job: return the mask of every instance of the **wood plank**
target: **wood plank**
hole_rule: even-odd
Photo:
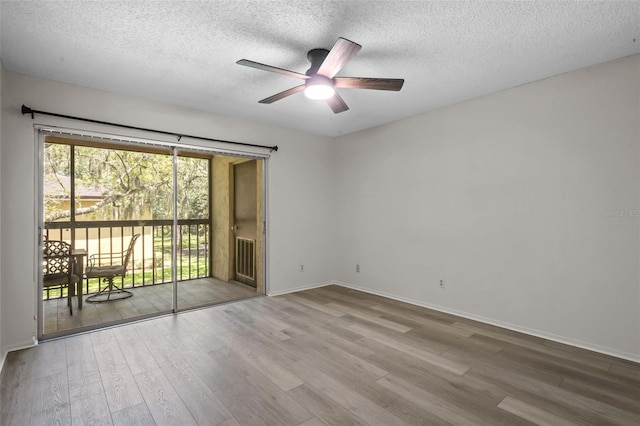
[[[135,375],[135,381],[139,387],[145,402],[155,422],[161,425],[197,425],[197,423],[184,403],[160,368],[143,372]]]
[[[318,419],[317,417],[314,417],[299,425],[302,426],[326,426],[326,424]]]
[[[538,337],[526,335],[520,333],[486,324],[458,321],[453,324],[453,326],[475,334],[479,334],[498,340],[534,350],[539,350],[544,339]]]
[[[90,334],[105,394],[111,411],[113,412],[121,410],[143,402],[142,396],[127,364],[123,354],[112,330],[105,330]]]
[[[337,317],[341,317],[346,314],[342,311],[333,309],[324,304],[318,303],[303,297],[298,296],[294,294],[289,294],[284,296],[287,299],[299,303],[308,307],[330,315]]]
[[[300,335],[300,333],[325,341],[335,347],[342,349],[355,356],[364,357],[371,355],[373,352],[353,342],[363,337],[358,334],[342,327],[332,326],[324,326],[324,324],[316,322],[308,318],[302,316],[300,317],[292,317],[289,321],[292,327],[285,331],[288,335],[293,336]]]
[[[520,350],[516,351],[510,350],[503,350],[496,356],[501,359],[508,359],[520,364],[531,366],[545,372],[557,375],[559,377],[563,377],[594,384],[603,389],[623,393],[631,393],[640,389],[639,382],[625,378],[621,378],[609,375],[606,372],[596,368],[589,367],[574,363],[569,360],[563,360],[551,355],[545,356],[538,352],[534,351]]]
[[[412,403],[401,397],[384,407],[391,413],[396,416],[408,424],[415,425],[444,426],[457,426],[454,424],[446,421],[436,416],[432,413],[419,406]]]
[[[413,325],[430,328],[447,332],[462,337],[468,337],[474,333],[471,331],[452,326],[453,324],[462,318],[424,308],[413,306],[413,309],[406,309],[397,305],[385,304],[380,304],[371,307],[371,310],[379,312],[382,317],[393,317]]]
[[[245,362],[260,371],[270,380],[282,390],[287,391],[302,384],[302,380],[290,372],[285,366],[281,364],[272,357],[262,356],[264,352],[260,348],[255,345],[248,339],[237,338],[229,343],[228,348],[237,356]]]
[[[90,336],[86,335],[80,335],[71,337],[65,340],[67,357],[66,358],[69,384],[71,389],[102,382],[98,366]]]
[[[232,418],[222,423],[218,426],[243,426],[239,424],[235,418]]]
[[[335,359],[330,354],[324,353],[315,349],[308,344],[306,340],[292,339],[281,344],[295,353],[312,368],[327,375],[333,379],[359,393],[364,397],[381,406],[385,406],[397,397],[396,395],[377,385],[375,381],[378,377],[373,377]]]
[[[377,383],[389,389],[408,401],[421,407],[427,411],[448,422],[458,425],[463,425],[474,426],[481,423],[483,420],[462,411],[455,405],[450,403],[446,400],[415,386],[392,375],[379,379]]]
[[[222,310],[229,314],[239,313],[242,317],[240,318],[251,319],[254,317],[260,320],[258,321],[251,321],[257,325],[262,325],[267,329],[277,332],[282,331],[290,327],[290,325],[276,317],[271,315],[257,303],[248,304],[238,303],[226,305]],[[257,331],[261,328],[254,327]],[[259,313],[265,313],[265,315],[259,315]]]
[[[52,424],[61,425],[71,425],[71,415],[69,397],[68,381],[66,372],[62,373],[49,375],[36,379],[34,383],[34,392],[32,398],[30,425],[36,425]]]
[[[34,393],[35,362],[36,354],[35,348],[31,348],[8,353],[2,371],[0,378],[0,425],[30,425],[32,400]]]
[[[441,356],[415,347],[405,343],[397,339],[391,338],[382,334],[358,325],[352,325],[348,328],[361,335],[377,342],[383,344],[427,362],[445,370],[458,374],[464,374],[470,367],[462,363],[450,360]]]
[[[204,383],[190,366],[185,362],[177,363],[165,363],[160,366],[165,375],[176,391],[198,424],[204,425],[209,424],[216,425],[232,418],[230,413],[209,388]]]
[[[328,375],[317,370],[304,361],[299,361],[291,366],[294,373],[303,379],[307,383],[321,392],[326,396],[342,406],[352,413],[370,424],[383,424],[388,426],[397,425],[404,425],[404,422],[381,407],[352,389],[332,378]]]
[[[271,326],[266,322],[247,314],[247,312],[241,309],[225,307],[223,310],[224,313],[235,326],[233,330],[245,330],[246,328],[250,328],[259,334],[273,340],[285,340],[289,338],[289,336],[281,330],[276,327]]]
[[[618,376],[632,379],[640,382],[640,365],[627,365],[611,364],[610,369],[609,367],[609,372]]]
[[[78,387],[74,387],[70,389],[71,420],[74,426],[85,425],[111,425],[113,424],[106,398],[104,390],[101,383],[97,382]]]
[[[411,328],[403,324],[382,318],[378,315],[373,315],[368,311],[361,309],[355,309],[352,307],[337,303],[329,303],[327,306],[338,311],[341,311],[348,315],[358,318],[367,322],[375,324],[401,333],[405,333],[411,330]]]
[[[562,382],[560,386],[577,394],[585,396],[608,404],[626,411],[640,415],[640,386],[630,390],[629,392],[625,391],[611,391],[605,387],[598,386],[598,383],[590,383],[582,380],[578,380],[571,378],[565,378]]]
[[[154,358],[135,328],[131,327],[118,327],[112,330],[121,351],[124,359],[130,370],[133,375],[158,368],[158,365]]]
[[[480,352],[466,352],[455,349],[445,351],[442,355],[450,359],[466,363],[478,371],[489,365],[497,367],[501,370],[513,371],[527,378],[531,378],[548,383],[555,386],[559,386],[563,377],[552,372],[546,371],[538,365],[531,364],[524,362],[518,362],[506,357],[500,357],[500,362],[496,362],[497,355]],[[494,339],[479,335],[473,335],[470,339],[493,342],[499,342]]]
[[[241,364],[230,355],[230,353],[225,347],[216,351],[212,351],[206,354],[199,351],[191,351],[184,353],[184,357],[191,367],[199,376],[202,380],[214,393],[220,390],[228,387],[245,378],[248,373],[243,367],[246,364]]]
[[[498,405],[499,408],[504,410],[537,424],[575,425],[579,425],[567,419],[545,411],[525,402],[516,399],[508,396]]]
[[[66,374],[67,372],[66,343],[62,340],[40,343],[35,349],[35,357],[34,362],[36,366],[35,379],[37,379],[51,375]]]
[[[130,406],[121,410],[113,412],[111,414],[114,426],[115,425],[156,426],[156,424],[147,406],[144,402]]]
[[[309,293],[313,295],[319,295],[325,297],[334,302],[346,303],[363,308],[368,309],[372,306],[377,304],[381,301],[377,296],[353,290],[338,286],[329,286],[327,287],[322,287],[310,290]]]
[[[138,404],[144,401],[133,376],[130,374],[111,375],[107,378],[102,380],[103,389],[104,389],[108,404],[111,412],[119,411]]]
[[[235,419],[241,424],[252,425],[269,425],[273,424],[298,425],[310,419],[313,415],[305,408],[271,382],[260,376],[259,371],[251,372],[248,376],[217,392],[216,395],[230,411]]]
[[[436,392],[438,396],[457,403],[461,410],[480,411],[487,410],[487,407],[495,407],[506,395],[505,389],[467,373],[460,375],[435,367],[431,364],[401,352],[369,340],[363,339],[360,343],[376,350],[375,354],[368,358],[370,362],[387,370],[391,374],[408,382],[418,387]]]
[[[339,374],[339,371],[346,369],[375,380],[387,374],[385,370],[368,361],[368,357],[375,353],[356,343],[352,346],[343,347],[337,346],[330,340],[308,334],[303,331],[294,328],[290,330],[292,337],[290,341],[282,343],[282,347],[286,347],[296,358],[293,362],[303,359],[308,360],[309,355],[318,358],[320,363]],[[354,354],[353,347],[361,348]]]
[[[366,426],[366,422],[343,407],[310,385],[305,383],[288,391],[288,394],[310,411],[325,424],[329,426]]]
[[[413,309],[409,308],[410,305],[405,304],[401,306],[388,303],[382,303],[373,306],[369,309],[379,312],[384,315],[389,315],[409,321],[413,324],[429,327],[464,337],[468,337],[474,333],[468,330],[452,327],[450,321],[443,321],[441,313],[434,314],[434,312],[425,308],[418,308],[413,305]]]

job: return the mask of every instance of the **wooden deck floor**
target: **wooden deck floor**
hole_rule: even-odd
[[[0,422],[3,426],[56,424],[153,425],[381,425],[640,425],[640,365],[635,363],[340,287],[331,286],[277,297],[262,297],[158,318],[43,343],[37,347],[9,353],[0,381]]]
[[[172,287],[170,283],[152,286],[131,289],[133,297],[117,301],[100,303],[91,303],[83,302],[83,309],[77,309],[77,303],[74,299],[73,315],[70,315],[66,299],[56,299],[45,301],[43,306],[44,320],[44,335],[97,326],[156,313],[171,312],[172,306]],[[236,282],[225,282],[210,278],[178,282],[178,309],[184,309],[209,304],[226,302],[256,295],[255,288]]]

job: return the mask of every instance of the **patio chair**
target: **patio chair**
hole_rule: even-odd
[[[60,287],[61,291],[65,287],[67,287],[67,298],[70,315],[73,315],[72,298],[75,293],[75,286],[81,279],[73,273],[73,258],[71,254],[71,245],[62,241],[51,241],[47,240],[43,242],[43,288]]]
[[[85,271],[85,276],[87,279],[87,287],[89,279],[94,278],[100,279],[106,286],[97,293],[86,298],[87,302],[94,303],[105,302],[125,299],[133,295],[131,292],[115,285],[114,280],[115,277],[126,277],[127,269],[136,242],[141,234],[134,234],[131,239],[126,252],[98,254],[90,255],[88,261],[88,265]]]

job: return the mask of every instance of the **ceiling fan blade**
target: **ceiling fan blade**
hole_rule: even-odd
[[[360,50],[362,46],[349,40],[343,38],[339,38],[332,48],[323,62],[320,66],[317,72],[319,74],[332,79],[356,53]]]
[[[307,75],[288,70],[267,65],[244,59],[242,59],[236,62],[237,64],[258,69],[262,70],[281,74],[296,78],[305,79],[310,78]]]
[[[336,77],[334,79],[335,87],[342,88],[369,89],[378,90],[399,91],[403,87],[404,79],[371,78],[345,77]]]
[[[326,101],[335,114],[342,112],[343,112],[349,109],[349,108],[345,102],[340,95],[336,92],[332,97],[326,100]]]
[[[303,84],[284,91],[264,99],[260,100],[259,103],[270,104],[277,101],[294,94],[304,90],[305,85]]]

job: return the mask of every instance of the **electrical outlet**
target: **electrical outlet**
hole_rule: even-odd
[[[360,265],[358,264],[357,263],[355,269],[358,274],[360,271]]]
[[[445,288],[445,280],[443,279],[442,278],[439,282],[439,287],[441,288]]]
[[[299,266],[299,272],[304,272],[304,266],[305,265],[301,264]]]

